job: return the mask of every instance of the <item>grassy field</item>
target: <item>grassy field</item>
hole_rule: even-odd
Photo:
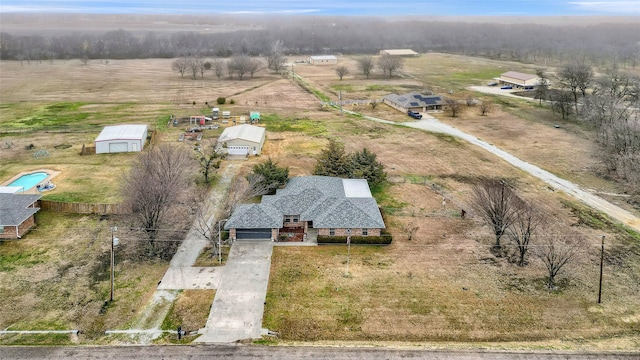
[[[170,71],[170,60],[131,60],[83,65],[74,60],[21,67],[17,62],[0,62],[1,91],[0,120],[0,182],[20,172],[45,167],[61,172],[54,180],[58,187],[46,197],[70,201],[119,202],[119,175],[126,171],[133,158],[131,154],[79,156],[82,144],[91,144],[104,125],[119,123],[144,123],[159,129],[159,141],[187,147],[194,144],[176,141],[187,124],[165,127],[170,115],[207,114],[216,97],[224,96],[236,103],[220,107],[237,115],[259,110],[268,133],[263,156],[244,162],[240,174],[267,157],[290,169],[291,176],[311,174],[316,157],[332,137],[342,142],[349,153],[366,148],[375,152],[394,181],[375,192],[395,240],[388,248],[352,247],[349,272],[346,276],[346,247],[275,248],[263,326],[281,333],[278,342],[425,344],[433,341],[450,347],[452,343],[512,347],[635,349],[640,348],[640,240],[518,170],[484,152],[451,137],[382,124],[323,108],[313,94],[322,93],[325,99],[378,99],[391,92],[430,90],[467,96],[466,86],[480,84],[507,70],[531,71],[531,66],[438,54],[407,60],[402,75],[388,80],[376,74],[368,80],[358,74],[353,59],[340,59],[353,71],[340,82],[332,67],[299,66],[295,70],[307,84],[304,88],[283,77],[264,72],[249,80],[184,79]],[[136,264],[121,253],[116,253],[116,302],[104,307],[109,294],[108,261],[109,227],[119,219],[40,212],[37,229],[19,241],[0,242],[0,291],[5,299],[0,305],[0,329],[82,329],[81,337],[0,337],[0,343],[116,343],[124,340],[104,336],[104,329],[127,329],[148,300],[168,263],[157,261]],[[463,221],[458,213],[467,208],[471,182],[485,175],[512,179],[524,197],[541,205],[554,219],[547,232],[575,230],[589,239],[582,256],[559,277],[560,289],[550,293],[545,287],[543,265],[534,258],[523,269],[490,254],[491,234],[473,214]],[[470,107],[456,120],[441,112],[437,117],[557,174],[599,191],[617,192],[616,184],[598,177],[593,169],[599,166],[586,130],[576,124],[564,123],[561,131],[549,125],[559,121],[546,109],[522,101],[493,99],[497,108],[482,118]],[[183,291],[163,325],[168,329],[185,322],[200,327],[213,292]],[[596,305],[600,235],[607,234],[604,305]],[[381,104],[374,109],[362,106],[350,110],[399,122],[407,121],[407,116]],[[35,159],[28,145],[49,151],[50,157]],[[411,242],[403,229],[406,225],[419,227]],[[134,234],[121,233],[121,241],[137,241]],[[206,138],[215,138],[221,130],[205,133]],[[205,256],[199,264],[212,265]],[[161,343],[174,341],[166,336]]]

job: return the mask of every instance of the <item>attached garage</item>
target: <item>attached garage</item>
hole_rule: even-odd
[[[142,150],[147,138],[147,125],[118,125],[105,127],[95,141],[96,154],[107,153],[138,152]]]
[[[255,229],[236,229],[236,240],[270,240],[272,232],[270,228],[259,228]]]

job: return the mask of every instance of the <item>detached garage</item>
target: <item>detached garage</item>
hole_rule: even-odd
[[[142,150],[147,138],[147,125],[117,125],[115,126],[109,126],[105,127],[95,141],[96,154],[107,153],[134,152],[138,152]]]
[[[253,155],[260,155],[266,138],[266,132],[264,128],[247,124],[241,124],[243,125],[234,126],[226,128],[220,136],[218,140],[218,146],[225,148],[229,155],[238,155],[242,156]]]

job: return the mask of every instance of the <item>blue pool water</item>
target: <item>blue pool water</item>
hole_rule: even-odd
[[[45,179],[50,175],[45,172],[30,173],[32,174],[23,175],[8,185],[9,186],[19,186],[23,187],[25,191],[29,190]]]

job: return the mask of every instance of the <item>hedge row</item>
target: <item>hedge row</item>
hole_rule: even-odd
[[[391,234],[384,233],[380,236],[351,236],[351,244],[383,245],[387,245],[392,242],[392,238]],[[330,236],[318,235],[317,240],[318,244],[346,244],[347,240],[347,236]]]

